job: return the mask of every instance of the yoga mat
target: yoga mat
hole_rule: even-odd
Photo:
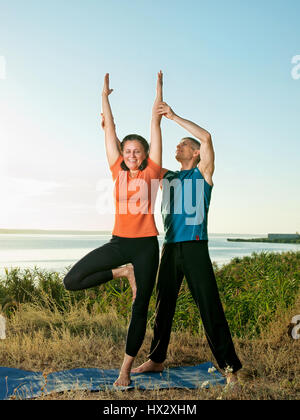
[[[42,372],[34,372],[4,367],[0,367],[0,400],[6,400],[11,398],[24,399],[28,399],[37,397],[55,392],[60,392],[74,390],[99,391],[104,390],[128,390],[132,389],[149,390],[176,388],[184,388],[195,389],[203,387],[207,388],[216,385],[225,385],[226,379],[216,370],[213,372],[209,372],[214,366],[210,362],[194,366],[167,368],[161,373],[131,374],[131,385],[127,387],[114,387],[113,384],[119,374],[119,369],[106,370],[91,368],[85,369],[81,368],[50,373],[47,375],[46,382]]]

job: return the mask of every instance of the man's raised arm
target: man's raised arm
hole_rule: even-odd
[[[196,124],[175,114],[175,113],[169,105],[162,101],[159,108],[159,112],[168,118],[174,121],[189,132],[193,136],[200,141],[201,145],[200,150],[200,161],[198,167],[201,173],[207,178],[211,180],[214,170],[214,164],[215,158],[212,140],[210,133]]]

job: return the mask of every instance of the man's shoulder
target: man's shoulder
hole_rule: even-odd
[[[162,179],[168,180],[172,180],[178,178],[180,178],[180,171],[178,171],[166,170],[161,178]]]
[[[162,168],[161,171],[161,178],[169,177],[176,173],[177,172],[164,168]]]
[[[205,172],[198,164],[197,168],[198,172],[202,175],[201,176],[206,182],[210,187],[212,187],[214,186],[213,179],[212,180],[213,173],[211,171],[207,171]]]

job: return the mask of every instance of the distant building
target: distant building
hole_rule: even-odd
[[[300,239],[300,235],[298,234],[268,234],[268,239],[272,239],[270,240],[277,239]]]

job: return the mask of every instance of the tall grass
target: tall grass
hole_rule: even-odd
[[[228,264],[220,268],[214,265],[214,269],[222,302],[231,331],[234,336],[253,338],[258,337],[261,331],[266,328],[277,312],[291,307],[295,301],[300,285],[300,252],[272,253],[263,252],[259,254],[253,253],[251,257],[235,258]],[[52,311],[66,315],[71,312],[74,305],[82,307],[82,317],[84,311],[98,313],[108,313],[113,309],[117,315],[119,321],[125,326],[131,315],[131,292],[127,279],[117,279],[98,287],[83,291],[69,292],[65,290],[62,281],[65,273],[50,272],[36,268],[22,270],[18,268],[5,271],[5,275],[0,282],[0,302],[2,309],[8,316],[17,308],[27,303],[31,303]],[[192,298],[185,279],[178,297],[176,312],[173,324],[173,331],[188,330],[192,333],[199,333],[202,329],[201,321],[198,310]],[[149,326],[153,325],[155,310],[156,289],[154,291],[149,304],[148,320]]]
[[[217,271],[217,278],[222,300],[231,328],[235,335],[242,337],[257,337],[273,318],[276,312],[284,310],[292,306],[294,303],[298,293],[300,284],[300,252],[287,252],[282,254],[262,252],[261,254],[253,253],[251,257],[245,257],[241,259],[236,258],[229,264]]]
[[[64,289],[62,282],[64,274],[42,270],[14,268],[6,271],[0,282],[0,309],[8,318],[7,340],[0,341],[0,365],[30,370],[42,370],[47,372],[82,367],[116,368],[121,365],[124,353],[127,328],[131,310],[131,291],[126,279],[114,280],[102,286],[84,291],[69,292]],[[235,398],[242,399],[293,399],[300,395],[299,368],[299,350],[300,340],[293,340],[287,330],[293,316],[300,313],[300,252],[288,252],[283,254],[263,253],[233,260],[223,267],[214,267],[221,298],[231,330],[237,352],[246,369],[247,384],[239,395],[224,394],[218,388],[207,391],[170,390],[157,393],[135,391],[132,397],[128,394],[119,393],[99,393],[98,399],[153,399],[157,398],[196,399]],[[167,360],[172,366],[200,363],[211,359],[212,355],[204,335],[198,310],[184,281],[179,295]],[[137,357],[137,364],[145,361],[150,347],[155,309],[156,292],[154,291],[149,307],[148,326],[144,343]],[[91,395],[78,394],[74,395],[62,395],[63,399],[77,398],[89,399]]]

